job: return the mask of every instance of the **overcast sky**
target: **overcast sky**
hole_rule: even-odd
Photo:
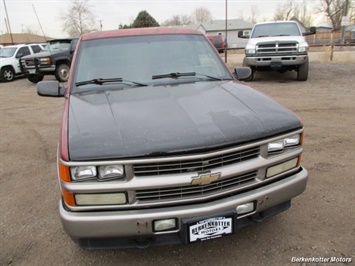
[[[128,24],[132,22],[140,11],[145,10],[160,23],[175,15],[190,15],[197,7],[205,7],[211,11],[214,19],[225,19],[225,0],[129,0],[92,0],[88,1],[97,20],[102,20],[103,30],[108,30],[117,29],[119,24]],[[58,18],[62,12],[68,9],[71,1],[67,0],[5,0],[9,18],[11,29],[13,33],[20,33],[24,31],[28,28],[41,36],[41,31],[34,11],[34,7],[44,30],[47,36],[58,38],[68,36],[62,31],[61,22]],[[257,18],[260,20],[267,19],[271,19],[275,10],[279,4],[284,4],[290,0],[228,0],[228,19],[238,18],[242,15],[246,20],[250,15],[251,6],[256,5],[259,12]],[[0,22],[2,34],[7,32],[5,24],[5,12],[3,0],[1,0],[1,18]],[[311,6],[320,1],[318,0],[307,0],[307,5]],[[292,0],[295,4],[304,2],[301,0]]]

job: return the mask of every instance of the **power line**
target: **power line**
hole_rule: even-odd
[[[46,42],[47,40],[43,30],[42,26],[37,15],[34,5],[32,3],[33,9],[34,11],[36,16],[41,29],[43,36],[45,40]]]

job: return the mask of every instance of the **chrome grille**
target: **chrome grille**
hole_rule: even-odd
[[[252,159],[258,157],[260,153],[260,147],[253,147],[253,148],[227,153],[221,155],[208,157],[203,159],[185,160],[168,162],[164,162],[141,164],[137,164],[133,165],[134,173],[135,176],[147,176],[158,175],[173,174],[195,172],[213,169],[219,167],[225,166]]]
[[[175,200],[182,199],[190,197],[213,194],[217,193],[220,194],[224,192],[231,192],[235,190],[241,186],[253,182],[257,176],[257,171],[253,171],[251,172],[225,179],[216,181],[210,184],[204,185],[191,185],[175,187],[140,190],[136,190],[136,199],[140,201],[146,201],[169,200]]]
[[[286,53],[293,52],[297,52],[297,48],[298,44],[297,42],[273,42],[271,43],[263,43],[258,45],[257,48],[257,53],[260,54],[280,53]]]

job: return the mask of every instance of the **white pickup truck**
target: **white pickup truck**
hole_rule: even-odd
[[[243,35],[243,30],[238,33],[238,38],[249,38],[245,51],[246,56],[243,61],[243,66],[247,66],[251,68],[253,73],[257,71],[265,71],[274,70],[283,73],[287,71],[297,71],[297,80],[302,81],[306,81],[308,78],[309,61],[307,52],[309,47],[304,37],[306,35],[316,34],[316,29],[312,26],[309,32],[302,33],[298,24],[293,21],[278,21],[276,22],[267,22],[255,24],[253,28],[250,36]],[[249,79],[249,80],[253,80],[253,74]]]
[[[14,80],[15,76],[23,74],[20,67],[19,59],[24,56],[37,53],[43,50],[43,45],[39,44],[29,44],[27,45],[23,44],[21,45],[15,45],[2,47],[0,50],[0,80],[7,82]]]

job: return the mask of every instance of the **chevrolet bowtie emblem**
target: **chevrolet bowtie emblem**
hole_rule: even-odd
[[[196,177],[192,177],[192,181],[191,184],[196,185],[204,185],[209,184],[217,180],[221,177],[221,173],[208,173],[204,174],[200,174]]]

